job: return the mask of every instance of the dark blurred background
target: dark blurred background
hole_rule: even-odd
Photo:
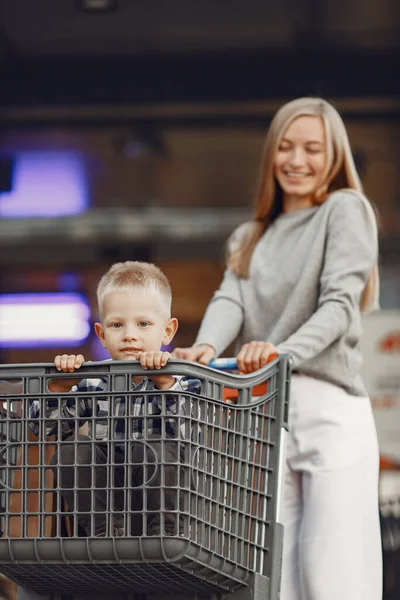
[[[97,314],[94,293],[99,276],[115,261],[134,259],[155,261],[166,271],[174,291],[174,313],[181,322],[176,344],[191,344],[208,301],[220,280],[223,269],[224,242],[235,226],[250,216],[264,137],[272,115],[283,102],[302,95],[322,96],[333,103],[343,115],[367,195],[375,204],[380,215],[382,307],[398,317],[400,305],[400,207],[399,184],[400,148],[400,21],[398,0],[216,0],[145,0],[0,0],[0,363],[51,361],[57,352],[83,351],[87,358],[99,359],[105,356],[90,331]],[[385,599],[399,598],[394,566],[387,577]],[[399,566],[398,553],[390,558]]]
[[[400,103],[399,92],[400,42],[397,0],[370,2],[355,0],[214,1],[160,0],[0,0],[0,216],[0,265],[2,294],[74,293],[74,302],[90,304],[92,320],[96,318],[93,294],[99,275],[114,261],[132,259],[154,260],[168,273],[174,290],[174,312],[182,324],[176,342],[181,345],[192,341],[206,305],[222,274],[224,241],[235,226],[250,215],[262,145],[271,116],[282,103],[300,95],[321,95],[334,103],[344,116],[366,191],[379,210],[381,222],[382,305],[396,309],[400,304],[399,253],[400,204],[397,178],[400,153]],[[102,355],[86,326],[78,323],[75,341],[54,330],[53,341],[45,323],[40,333],[40,315],[51,313],[37,306],[42,302],[68,302],[72,298],[25,296],[13,318],[15,325],[2,336],[2,362],[50,361],[56,352],[77,345],[92,359]],[[71,320],[86,319],[85,309],[77,306]],[[36,339],[28,340],[33,320],[36,324]],[[7,306],[17,298],[2,297]]]

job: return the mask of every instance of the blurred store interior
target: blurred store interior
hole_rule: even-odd
[[[344,115],[367,193],[379,209],[381,232],[382,307],[395,310],[400,304],[399,248],[400,204],[397,182],[400,147],[399,48],[399,32],[395,0],[366,5],[362,0],[323,2],[303,0],[274,3],[259,0],[188,3],[183,0],[143,3],[134,1],[6,0],[0,1],[0,73],[2,82],[0,100],[0,206],[1,282],[3,294],[20,294],[27,311],[18,312],[14,329],[1,338],[2,362],[46,361],[72,345],[79,346],[89,358],[101,356],[88,325],[79,326],[75,341],[36,327],[36,339],[29,339],[30,302],[40,302],[38,294],[53,293],[49,301],[57,302],[57,294],[76,293],[75,301],[91,306],[89,321],[95,320],[94,290],[99,275],[115,260],[142,259],[158,262],[170,278],[174,294],[174,311],[181,325],[176,344],[191,343],[206,305],[222,274],[225,241],[236,225],[250,216],[264,136],[272,114],[284,101],[302,95],[320,95],[332,101]]]

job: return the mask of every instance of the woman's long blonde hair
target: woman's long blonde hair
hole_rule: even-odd
[[[243,279],[248,277],[250,260],[255,246],[269,225],[283,210],[282,191],[274,176],[274,160],[283,135],[293,120],[301,116],[313,116],[321,118],[325,128],[327,160],[324,184],[314,194],[314,201],[316,205],[323,203],[330,193],[336,190],[345,189],[351,190],[365,199],[367,205],[371,207],[371,218],[376,222],[375,215],[371,205],[364,195],[361,182],[356,169],[347,134],[343,121],[334,107],[323,99],[315,98],[300,98],[285,104],[276,114],[270,125],[266,139],[262,158],[260,179],[256,198],[253,225],[238,247],[228,256],[228,267]],[[372,310],[378,306],[379,288],[379,275],[377,262],[364,289],[360,304],[362,311]]]

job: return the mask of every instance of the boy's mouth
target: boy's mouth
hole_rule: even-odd
[[[142,352],[141,349],[130,347],[126,347],[121,349],[121,352],[129,354],[137,354],[141,352]]]

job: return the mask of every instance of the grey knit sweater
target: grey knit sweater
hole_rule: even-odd
[[[244,343],[254,340],[263,340],[273,343],[280,351],[290,353],[293,359],[293,369],[341,386],[351,394],[362,396],[366,393],[360,374],[361,358],[359,343],[362,332],[360,308],[360,298],[377,257],[376,224],[372,209],[363,198],[352,191],[333,192],[322,205],[281,214],[266,231],[253,252],[248,279],[241,279],[227,268],[221,286],[215,293],[207,309],[195,345],[206,343],[214,346],[218,355],[235,339],[238,350]],[[233,235],[231,245],[237,243],[251,224],[243,224]]]

